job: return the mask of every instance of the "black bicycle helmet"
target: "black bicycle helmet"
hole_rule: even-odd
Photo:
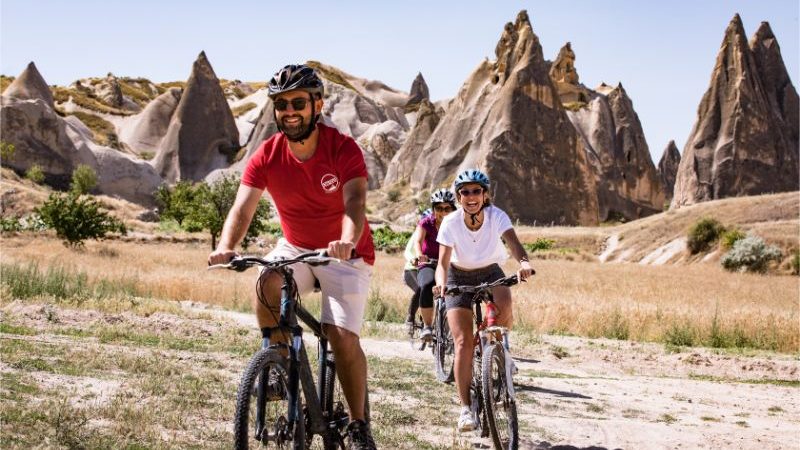
[[[302,64],[296,65],[286,65],[273,76],[268,85],[268,96],[273,99],[279,94],[293,90],[300,89],[315,94],[319,94],[320,99],[324,93],[324,86],[322,81],[313,68]]]
[[[273,101],[276,96],[282,93],[294,90],[302,90],[311,94],[312,100],[318,93],[318,98],[322,98],[324,91],[324,85],[314,69],[308,66],[300,64],[301,65],[286,65],[274,75],[268,84],[268,95]],[[315,102],[311,100],[311,118],[307,129],[301,135],[290,136],[283,127],[281,123],[277,118],[277,113],[273,108],[273,112],[277,127],[291,142],[301,142],[307,139],[315,129],[321,112],[316,111]]]
[[[439,203],[446,203],[455,209],[455,202],[456,200],[454,194],[449,189],[445,188],[440,188],[432,193],[430,197],[431,205],[434,206]]]

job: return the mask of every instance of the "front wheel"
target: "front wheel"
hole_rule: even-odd
[[[512,450],[518,449],[519,442],[516,403],[508,388],[510,381],[506,375],[505,350],[500,342],[484,346],[482,366],[482,375],[481,379],[483,402],[490,433],[495,449]]]
[[[290,424],[289,378],[286,359],[275,349],[261,349],[254,355],[244,373],[238,389],[234,425],[234,441],[236,449],[245,450],[251,447],[280,449],[302,450],[305,446],[305,431],[304,427],[302,389],[298,389],[298,407],[295,413],[297,420]]]
[[[442,382],[447,383],[453,382],[454,378],[453,370],[455,355],[454,341],[445,312],[443,301],[441,298],[437,299],[434,324],[435,330],[434,358],[435,362],[437,379]]]

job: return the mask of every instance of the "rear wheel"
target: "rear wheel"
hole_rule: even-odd
[[[506,373],[505,350],[500,342],[485,346],[483,355],[481,384],[482,384],[483,405],[485,409],[489,429],[495,449],[516,450],[519,444],[516,404],[508,388],[510,381]]]
[[[423,327],[422,323],[422,317],[418,315],[414,320],[414,322],[408,325],[408,331],[409,342],[412,349],[417,350],[424,350],[426,346],[426,342],[420,339],[420,335]]]
[[[453,368],[455,356],[454,342],[445,313],[443,299],[437,299],[434,324],[435,330],[434,358],[435,362],[437,379],[442,382],[449,383],[454,380]]]
[[[250,447],[301,450],[305,447],[304,419],[302,412],[292,426],[289,421],[289,380],[286,359],[273,349],[262,349],[254,355],[243,375],[238,389],[234,427],[235,449],[249,449]],[[302,392],[298,400],[299,412],[303,410]]]

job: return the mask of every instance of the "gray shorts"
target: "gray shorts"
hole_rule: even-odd
[[[461,270],[451,265],[448,270],[447,281],[447,286],[456,285],[468,285],[473,286],[488,282],[492,282],[504,277],[504,273],[498,264],[494,264],[479,269],[468,271]],[[446,309],[461,308],[472,309],[474,293],[464,293],[457,296],[446,295]]]

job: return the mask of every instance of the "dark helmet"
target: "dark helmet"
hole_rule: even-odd
[[[430,197],[431,205],[435,206],[436,204],[441,203],[445,203],[450,204],[451,207],[455,208],[455,197],[453,193],[449,189],[445,188],[441,188],[433,192]]]
[[[457,191],[465,184],[476,183],[482,186],[485,190],[489,190],[490,184],[490,179],[482,172],[475,169],[467,169],[459,174],[454,181],[454,190]]]
[[[314,69],[301,63],[300,65],[287,65],[277,72],[268,83],[268,94],[271,99],[282,93],[298,89],[306,91],[313,94],[319,94],[320,99],[324,93],[324,85]]]

